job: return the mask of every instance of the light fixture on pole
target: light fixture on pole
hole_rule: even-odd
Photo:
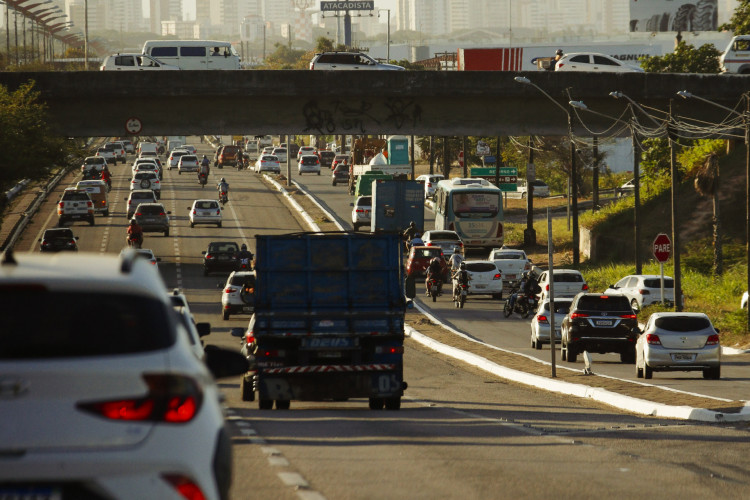
[[[387,11],[388,15],[387,20],[387,38],[386,42],[387,46],[387,62],[389,63],[391,62],[390,57],[390,15],[391,9],[378,9],[378,17],[380,17],[380,12],[383,11]]]
[[[742,118],[744,130],[744,137],[746,149],[746,200],[745,204],[746,210],[746,257],[747,265],[746,288],[750,291],[750,100],[746,94],[745,97],[747,104],[746,112],[742,113],[735,110],[701,97],[693,94],[685,90],[676,92],[679,96],[685,99],[695,99],[724,110],[734,115]],[[746,317],[746,333],[750,328],[750,307],[748,307]]]
[[[573,262],[573,266],[577,268],[580,263],[579,234],[578,213],[578,189],[576,159],[576,149],[573,141],[572,124],[572,118],[568,110],[545,91],[525,77],[517,76],[513,80],[519,83],[532,86],[543,94],[566,114],[568,127],[568,135],[570,143],[570,158],[571,164],[570,175],[571,191],[572,213],[573,222],[572,226]]]

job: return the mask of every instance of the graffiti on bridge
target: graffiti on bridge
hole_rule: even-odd
[[[314,131],[321,135],[345,132],[351,132],[359,134],[366,134],[369,126],[386,126],[390,129],[399,130],[406,125],[415,126],[422,121],[422,107],[411,99],[395,98],[389,98],[379,105],[363,100],[353,104],[339,100],[332,101],[327,104],[314,100],[308,101],[303,108],[303,113],[306,125],[306,132]]]

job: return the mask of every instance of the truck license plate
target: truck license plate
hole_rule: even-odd
[[[320,358],[341,358],[342,356],[342,352],[340,351],[319,351],[316,355]]]

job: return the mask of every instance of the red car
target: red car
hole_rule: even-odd
[[[438,247],[420,246],[416,246],[411,248],[407,262],[406,268],[407,276],[424,276],[431,260],[435,257],[440,257],[441,271],[444,282],[448,282],[450,277],[449,268],[444,256],[442,248]]]

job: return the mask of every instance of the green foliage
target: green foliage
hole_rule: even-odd
[[[46,107],[38,101],[39,93],[33,90],[34,82],[28,82],[12,92],[0,84],[0,152],[0,191],[4,191],[23,178],[37,179],[45,177],[54,164],[64,164],[66,156],[64,139],[51,136],[47,126]]]
[[[265,69],[307,69],[313,54],[303,50],[295,50],[286,45],[280,43],[276,43],[274,52],[267,56],[265,63]]]
[[[740,0],[729,22],[718,27],[719,31],[731,31],[736,35],[741,35],[750,34],[750,0]]]
[[[688,175],[692,174],[696,169],[701,167],[709,155],[714,154],[720,157],[726,152],[726,141],[722,139],[702,139],[694,142],[693,147],[685,148],[676,155],[677,161],[681,164]]]
[[[719,57],[722,53],[711,44],[704,44],[697,49],[692,45],[681,40],[673,53],[669,53],[662,56],[645,56],[640,59],[641,66],[646,72],[665,73],[707,73],[716,74],[720,73]]]

